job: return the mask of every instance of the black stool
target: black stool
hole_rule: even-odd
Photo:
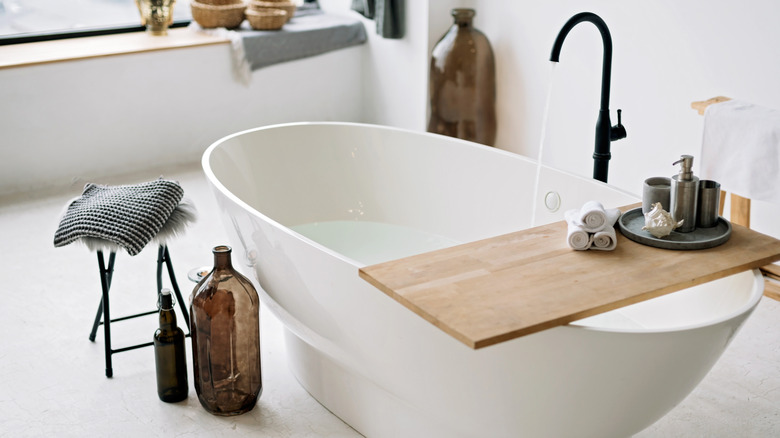
[[[106,377],[113,377],[112,354],[154,345],[152,341],[116,349],[112,348],[110,323],[158,313],[160,297],[163,286],[163,264],[165,266],[188,332],[190,327],[189,316],[174,273],[166,239],[182,232],[188,223],[195,220],[195,208],[187,201],[182,201],[183,191],[177,182],[159,179],[146,183],[124,186],[102,186],[87,184],[82,195],[71,202],[62,218],[54,240],[55,247],[66,245],[74,241],[81,241],[97,253],[102,294],[89,338],[94,343],[99,324],[104,326]],[[123,247],[131,256],[137,255],[152,240],[158,241],[157,272],[158,309],[133,315],[111,319],[109,294],[117,251]],[[104,256],[104,251],[110,251],[107,265]]]
[[[116,349],[112,349],[110,323],[158,313],[159,309],[113,319],[110,318],[109,294],[116,252],[111,250],[107,266],[105,265],[103,251],[98,249],[97,254],[102,291],[102,295],[90,335],[88,339],[94,343],[98,327],[101,323],[104,327],[106,374],[107,377],[112,377],[113,373],[112,362],[112,354],[154,345],[153,342],[149,342]],[[185,336],[189,337],[189,316],[174,274],[168,248],[165,244],[158,247],[157,270],[157,281],[158,307],[160,300],[160,295],[162,288],[162,272],[164,263],[167,269],[172,287],[178,300],[180,309],[188,330]],[[103,314],[105,318],[101,321]]]

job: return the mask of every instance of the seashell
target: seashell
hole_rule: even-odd
[[[641,229],[647,231],[654,236],[658,238],[662,238],[671,234],[672,230],[681,226],[684,221],[675,222],[671,214],[663,209],[660,202],[652,205],[653,208],[649,212],[645,214],[645,226]]]

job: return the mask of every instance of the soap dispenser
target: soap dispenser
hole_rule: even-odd
[[[681,164],[680,172],[676,175],[672,176],[670,196],[670,212],[675,222],[683,220],[683,224],[675,231],[682,232],[690,232],[695,230],[696,220],[699,178],[693,175],[692,166],[694,157],[690,155],[681,155],[680,159],[672,165]]]

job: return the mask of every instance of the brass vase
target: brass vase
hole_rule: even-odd
[[[136,4],[139,10],[141,18],[141,24],[146,26],[147,32],[153,35],[167,35],[168,26],[173,23],[173,11],[175,0],[136,0]]]

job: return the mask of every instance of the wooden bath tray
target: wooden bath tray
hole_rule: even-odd
[[[470,347],[476,349],[499,343],[714,280],[780,260],[780,241],[733,223],[731,238],[724,244],[713,248],[691,251],[675,251],[651,247],[631,241],[619,233],[615,251],[573,251],[566,243],[567,228],[564,221],[362,268],[359,276],[444,331]],[[621,208],[624,212],[637,205]]]

